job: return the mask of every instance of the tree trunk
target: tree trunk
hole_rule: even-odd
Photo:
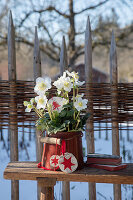
[[[68,45],[69,53],[69,64],[71,67],[74,63],[74,60],[72,58],[75,52],[75,19],[74,21],[75,15],[73,9],[73,0],[69,0],[69,7],[70,15],[69,20],[70,26],[68,34],[69,40],[69,47]]]

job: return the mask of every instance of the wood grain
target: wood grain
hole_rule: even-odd
[[[65,37],[63,36],[62,40],[62,44],[60,54],[60,75],[62,76],[64,71],[68,68],[68,62],[67,53],[66,46]]]
[[[93,153],[95,152],[94,137],[94,133],[93,116],[93,96],[91,90],[92,92],[92,45],[91,30],[90,21],[89,17],[88,17],[85,34],[85,71],[86,89],[86,94],[88,97],[88,103],[87,112],[90,113],[90,116],[88,120],[87,119],[86,128],[86,133],[87,149],[87,153]],[[96,200],[96,187],[94,183],[89,183],[89,199],[94,200]]]
[[[114,32],[112,32],[111,44],[110,51],[110,74],[111,92],[111,98],[112,96],[111,105],[112,123],[112,154],[115,155],[120,155],[119,137],[119,125],[117,120],[118,118],[118,90],[117,86],[118,84],[117,61],[116,43],[115,42]],[[120,200],[121,198],[121,185],[117,185],[115,184],[113,188],[114,190],[114,200]]]
[[[33,55],[34,57],[33,62],[34,78],[34,83],[38,77],[41,77],[41,60],[40,53],[39,42],[38,38],[37,27],[35,27],[35,34],[34,49],[34,55]],[[36,149],[37,161],[40,162],[41,160],[43,146],[41,142],[40,144],[40,133],[37,129],[36,131]]]
[[[38,37],[37,26],[35,26],[35,35],[34,46],[33,61],[33,65],[34,79],[34,83],[39,76],[40,78],[42,74],[41,73],[41,61],[40,50]],[[39,163],[41,161],[42,155],[43,144],[40,141],[41,136],[40,135],[40,130],[39,132],[36,128],[36,159]],[[41,192],[38,186],[37,189],[37,199],[39,200],[40,198]]]
[[[67,52],[65,39],[64,35],[62,39],[62,44],[60,54],[60,76],[62,76],[64,71],[68,68],[68,61]],[[68,182],[65,183],[64,181],[62,184],[62,191],[63,197],[62,195],[62,200],[70,200],[70,183]]]
[[[40,142],[45,143],[52,144],[56,144],[61,145],[61,139],[54,138],[50,137],[41,137]]]
[[[37,162],[10,162],[7,166],[4,172],[4,177],[5,179],[18,180],[36,180],[40,177],[55,178],[59,181],[66,181],[85,182],[104,183],[126,184],[133,184],[133,164],[127,164],[127,168],[126,169],[118,170],[120,171],[111,172],[104,170],[93,168],[85,167],[81,170],[78,170],[70,174],[67,174],[63,172],[59,171],[49,171],[41,169],[37,167]]]
[[[8,78],[10,82],[9,86],[10,88],[10,97],[7,97],[10,99],[9,104],[10,111],[9,114],[9,122],[10,140],[10,160],[13,161],[17,161],[18,159],[18,136],[17,117],[17,105],[16,100],[17,96],[16,83],[16,58],[15,39],[15,33],[12,16],[11,10],[9,15],[8,34]],[[12,181],[11,184],[11,199],[14,200],[18,200],[19,198],[19,182],[17,181]]]

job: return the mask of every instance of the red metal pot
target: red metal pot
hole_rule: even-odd
[[[52,134],[48,137],[60,138],[58,139],[64,140],[66,145],[66,149],[65,152],[72,153],[76,158],[78,162],[78,169],[79,169],[83,168],[84,162],[83,164],[83,159],[82,142],[82,132],[57,132],[56,134]],[[44,162],[44,167],[48,169],[52,169],[52,167],[50,165],[50,157],[53,155],[61,155],[61,147],[60,145],[50,144],[45,144],[45,152],[43,160]]]

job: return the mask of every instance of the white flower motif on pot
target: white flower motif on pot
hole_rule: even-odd
[[[61,170],[62,171],[67,173],[71,173],[75,171],[77,169],[78,165],[77,158],[76,160],[75,156],[71,153],[66,152],[65,154],[60,156],[58,163],[59,163],[59,167]]]
[[[52,155],[50,158],[50,166],[55,168],[56,167],[60,166],[59,165],[58,161],[59,161],[60,156],[58,155]]]

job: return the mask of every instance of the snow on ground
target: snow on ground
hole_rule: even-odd
[[[10,200],[11,198],[10,180],[4,180],[3,177],[3,173],[5,168],[9,161],[9,158],[6,151],[3,147],[3,143],[4,142],[0,141],[0,200]],[[130,130],[129,133],[129,137],[127,137],[127,134],[123,129],[122,134],[122,140],[120,140],[120,149],[121,155],[123,158],[123,162],[133,162],[133,134]],[[111,132],[112,131],[108,131],[108,136],[109,140],[106,140],[106,134],[103,130],[101,133],[101,138],[99,138],[99,132],[95,132],[95,145],[96,153],[103,153],[110,154],[112,153]],[[32,139],[29,143],[28,137],[30,135],[25,133],[25,145],[27,148],[27,153],[24,147],[23,146],[19,147],[19,161],[23,161],[27,160],[34,161],[36,156],[34,135],[32,132]],[[20,200],[26,200],[30,199],[35,200],[37,199],[37,192],[36,181],[20,181]],[[88,183],[71,182],[70,184],[71,192],[71,199],[82,200],[88,200]],[[96,186],[97,196],[97,200],[113,200],[113,185],[111,184],[105,184],[97,183]],[[133,186],[126,185],[122,185],[122,199],[125,200],[133,200]],[[55,187],[55,196],[57,200],[61,200],[61,194],[62,190],[61,186],[61,182],[57,182],[56,186]],[[7,146],[7,131],[4,130],[4,136]],[[19,144],[21,144],[22,138],[22,133],[19,133]],[[86,148],[85,136],[83,136],[83,146]],[[28,157],[29,155],[30,159]]]

